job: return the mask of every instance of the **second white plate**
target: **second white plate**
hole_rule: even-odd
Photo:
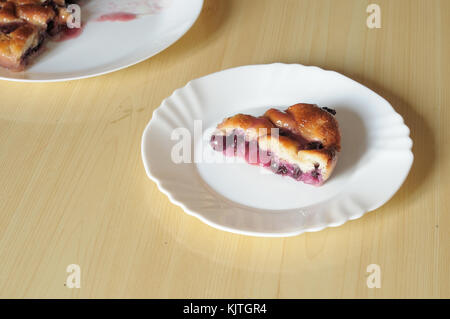
[[[28,82],[47,82],[73,80],[106,74],[130,66],[149,58],[165,49],[182,37],[192,26],[201,12],[203,0],[96,0],[81,6],[81,15],[84,25],[82,32],[78,37],[60,42],[48,42],[44,51],[25,72],[12,72],[6,69],[0,68],[0,79],[13,81]],[[136,14],[136,19],[128,21],[99,21],[101,16],[111,14],[125,14]]]
[[[379,207],[392,197],[404,181],[413,162],[412,145],[408,128],[401,117],[386,100],[362,85],[338,73],[300,65],[272,64],[247,66],[226,70],[192,81],[165,100],[155,112],[143,135],[142,144],[142,156],[148,176],[157,183],[159,188],[173,203],[182,207],[186,212],[219,229],[248,235],[269,236],[292,236],[308,231],[317,231],[329,226],[337,226]],[[321,187],[315,187],[269,173],[263,169],[240,162],[230,163],[218,163],[223,154],[212,151],[208,143],[209,133],[225,117],[239,113],[259,115],[272,106],[282,109],[299,102],[312,103],[336,109],[342,135],[342,148],[336,169],[330,179]],[[193,162],[177,164],[173,160],[173,154],[179,154],[179,139],[183,136],[188,137]],[[216,163],[206,163],[205,159],[214,159]]]

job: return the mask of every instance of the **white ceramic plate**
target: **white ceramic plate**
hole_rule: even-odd
[[[184,87],[175,91],[155,112],[143,135],[142,144],[142,155],[147,174],[169,198],[171,202],[182,207],[184,211],[219,229],[242,234],[262,236],[292,236],[308,231],[317,231],[330,226],[339,226],[349,220],[358,218],[384,204],[394,195],[406,178],[413,161],[412,146],[408,128],[401,117],[386,100],[362,85],[338,73],[317,68],[293,64],[272,64],[239,67],[212,74],[190,82]],[[331,178],[320,188],[297,182],[287,177],[271,174],[265,170],[239,161],[234,163],[174,163],[171,157],[173,146],[181,144],[179,139],[172,139],[172,130],[182,127],[191,133],[192,153],[202,159],[202,152],[211,149],[208,143],[209,133],[194,135],[194,120],[202,120],[203,131],[211,130],[225,117],[239,113],[259,115],[272,106],[282,109],[299,102],[314,103],[336,109],[342,136],[342,149],[337,166]],[[211,151],[214,155],[222,157],[221,153]]]
[[[19,73],[0,68],[0,79],[27,82],[46,82],[72,80],[101,75],[130,66],[147,59],[165,49],[182,37],[192,26],[201,12],[203,0],[94,0],[81,7],[81,15],[84,25],[83,31],[79,37],[61,42],[50,42],[46,45],[46,49],[26,71]],[[118,21],[97,21],[102,14],[124,12],[137,14],[137,18],[131,21],[122,22]]]

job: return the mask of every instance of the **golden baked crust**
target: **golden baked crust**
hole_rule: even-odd
[[[55,18],[55,12],[53,8],[49,6],[43,6],[36,4],[24,4],[16,6],[16,13],[18,17],[30,23],[43,28],[47,28],[48,23]]]
[[[24,24],[12,32],[6,35],[0,33],[0,63],[1,65],[16,71],[23,70],[26,64],[24,60],[24,55],[31,52],[34,48],[38,47],[41,41],[40,33],[38,29],[32,25],[28,24]]]
[[[4,33],[8,33],[14,30],[20,26],[23,22],[20,18],[16,17],[15,12],[15,7],[13,3],[9,2],[3,2],[5,3],[0,2],[0,32]]]
[[[217,127],[218,131],[217,134],[225,135],[229,134],[231,130],[242,130],[246,132],[247,139],[253,139],[259,136],[264,135],[270,134],[271,129],[276,127],[266,118],[262,117],[255,117],[250,115],[242,114],[237,114],[237,115],[230,117],[226,119],[221,123]]]
[[[8,23],[12,22],[21,21],[20,19],[16,17],[15,12],[15,7],[14,3],[10,2],[0,2],[0,23]]]
[[[240,114],[227,118],[217,126],[215,136],[227,136],[237,131],[244,135],[246,140],[257,140],[259,148],[280,160],[298,167],[302,173],[312,173],[313,178],[317,179],[315,184],[319,185],[329,178],[336,165],[338,154],[341,148],[339,126],[333,115],[335,113],[332,109],[325,110],[315,105],[299,103],[290,107],[284,112],[274,109],[270,109],[261,117],[255,117],[250,115]],[[272,130],[279,128],[278,134]]]
[[[14,71],[22,71],[29,62],[32,56],[35,56],[45,38],[51,36],[55,35],[63,30],[66,26],[67,16],[64,11],[65,0],[0,0],[0,66],[8,68]]]
[[[45,2],[47,1],[43,0],[7,0],[5,1],[11,2],[17,5],[35,4],[39,5],[44,3]]]
[[[309,141],[313,141],[320,142],[324,148],[333,148],[340,152],[340,136],[339,127],[337,122],[333,115],[317,106],[317,105],[300,103],[291,106],[284,112],[274,109],[270,109],[265,114],[266,117],[279,128],[288,130],[294,134],[299,135]]]

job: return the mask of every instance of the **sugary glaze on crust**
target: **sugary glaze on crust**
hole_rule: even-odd
[[[329,178],[337,162],[337,156],[340,149],[340,134],[338,124],[334,117],[329,111],[334,112],[331,108],[327,111],[311,104],[297,104],[290,107],[284,112],[274,109],[270,109],[261,117],[255,117],[250,115],[240,114],[228,118],[218,125],[212,141],[218,136],[230,136],[230,134],[237,134],[244,135],[246,141],[257,140],[259,149],[282,161],[297,167],[304,173],[314,174],[314,180],[311,184],[320,185]],[[271,130],[274,128],[279,128],[278,132]],[[261,131],[260,128],[266,129]]]
[[[65,7],[65,0],[0,0],[0,66],[8,68],[14,71],[22,71],[30,61],[32,57],[36,55],[43,42],[47,37],[55,35],[64,30],[68,16]]]
[[[9,23],[13,23],[22,22],[22,20],[15,15],[15,5],[11,2],[0,2],[0,24]]]
[[[26,5],[31,4],[40,5],[49,1],[43,0],[5,0],[3,1],[11,2],[17,5]]]
[[[264,115],[275,125],[280,128],[288,130],[296,135],[301,135],[305,140],[320,142],[324,148],[333,148],[338,151],[340,151],[340,134],[338,124],[333,115],[317,106],[318,105],[300,103],[291,106],[284,112],[274,109],[268,110]]]
[[[16,13],[18,17],[30,23],[43,28],[47,28],[49,22],[55,18],[56,14],[52,7],[47,6],[43,6],[35,4],[23,4],[25,5],[20,5],[16,7]]]
[[[30,52],[33,48],[37,48],[42,40],[41,39],[40,31],[34,26],[29,24],[26,24],[21,26],[14,31],[8,34],[0,34],[0,64],[4,66],[18,71],[23,69],[25,65],[23,58],[24,53]]]

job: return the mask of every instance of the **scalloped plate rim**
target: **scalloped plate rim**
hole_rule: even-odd
[[[368,209],[364,209],[363,213],[343,218],[338,222],[326,224],[290,232],[276,233],[261,232],[238,229],[222,225],[209,220],[200,213],[190,209],[182,202],[175,199],[172,193],[161,185],[161,181],[153,175],[145,154],[147,137],[157,114],[166,105],[166,101],[182,90],[189,87],[198,80],[207,80],[208,78],[223,72],[247,69],[245,68],[280,66],[298,66],[323,72],[332,73],[358,86],[368,90],[389,105],[391,112],[397,114],[403,121],[403,125],[410,131],[403,118],[392,106],[385,98],[358,82],[338,72],[331,70],[327,70],[317,66],[292,63],[285,63],[275,62],[277,63],[243,65],[222,70],[205,75],[191,80],[182,87],[175,89],[172,94],[163,100],[160,105],[152,112],[152,116],[145,128],[142,135],[141,144],[141,156],[147,176],[156,184],[159,191],[167,196],[171,203],[183,209],[185,213],[198,219],[204,223],[214,228],[236,234],[257,237],[268,237],[272,238],[283,237],[291,237],[300,235],[304,233],[321,231],[328,228],[341,226],[349,221],[358,219],[386,204],[399,190],[408,176],[414,161],[414,155],[412,151],[413,142],[409,133],[408,136],[411,145],[407,151],[409,158],[409,164],[406,170],[406,174],[395,191],[389,197]]]

